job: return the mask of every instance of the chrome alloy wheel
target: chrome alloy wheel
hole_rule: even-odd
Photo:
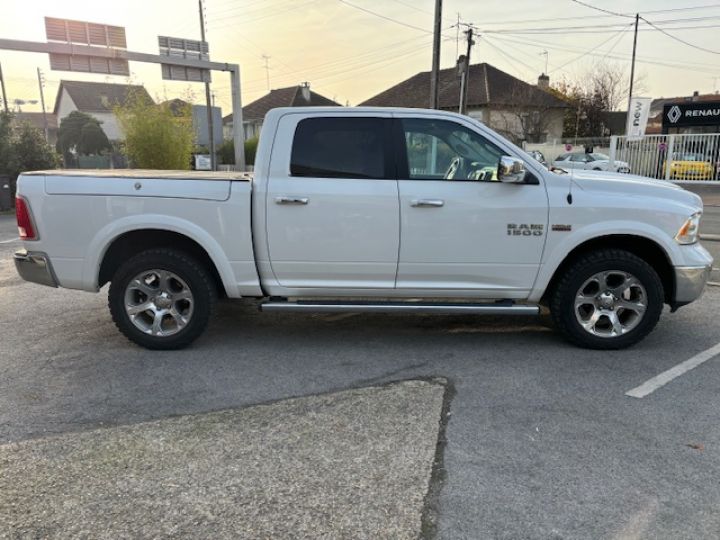
[[[154,269],[140,273],[129,282],[125,290],[125,310],[130,320],[138,329],[147,334],[159,337],[167,337],[179,333],[190,321],[193,313],[194,301],[192,292],[185,281],[176,274],[166,270]]]
[[[634,329],[642,320],[647,308],[647,293],[641,282],[633,275],[623,271],[611,270],[597,273],[590,278],[581,286],[576,295],[574,309],[575,315],[578,322],[589,334],[604,338],[611,338],[623,335]]]

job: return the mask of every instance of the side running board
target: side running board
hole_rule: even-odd
[[[409,313],[432,314],[467,314],[490,315],[537,315],[541,312],[538,305],[518,305],[509,301],[473,304],[467,303],[406,302],[357,302],[335,301],[280,301],[272,300],[259,305],[260,310],[266,312],[303,312],[326,313],[348,312],[361,313]]]

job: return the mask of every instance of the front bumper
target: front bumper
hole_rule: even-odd
[[[671,306],[673,311],[698,299],[702,294],[709,279],[712,267],[711,265],[697,267],[675,267],[675,294]]]
[[[14,254],[15,265],[19,275],[25,280],[31,282],[53,287],[58,287],[58,283],[49,258],[45,253],[39,252],[29,252],[25,250],[20,250]]]

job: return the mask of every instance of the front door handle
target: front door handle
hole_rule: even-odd
[[[444,206],[444,200],[438,199],[417,199],[411,201],[411,207],[440,207]]]
[[[310,200],[306,197],[283,196],[275,197],[275,202],[278,204],[292,204],[307,205]]]

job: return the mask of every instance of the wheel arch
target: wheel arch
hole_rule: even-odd
[[[136,254],[149,249],[161,247],[170,247],[184,251],[193,257],[206,267],[210,272],[219,294],[226,293],[225,286],[217,266],[207,251],[198,242],[186,235],[174,231],[156,228],[151,229],[136,229],[120,234],[111,240],[101,257],[97,275],[97,286],[101,287],[110,281],[114,272],[123,261]]]
[[[644,260],[653,267],[658,274],[662,282],[664,291],[664,301],[669,304],[674,296],[675,286],[675,276],[670,258],[662,246],[653,240],[643,236],[628,234],[610,234],[589,239],[579,244],[568,253],[554,271],[542,296],[540,302],[546,305],[549,296],[552,292],[561,276],[577,258],[584,254],[602,249],[620,249],[630,252]]]

